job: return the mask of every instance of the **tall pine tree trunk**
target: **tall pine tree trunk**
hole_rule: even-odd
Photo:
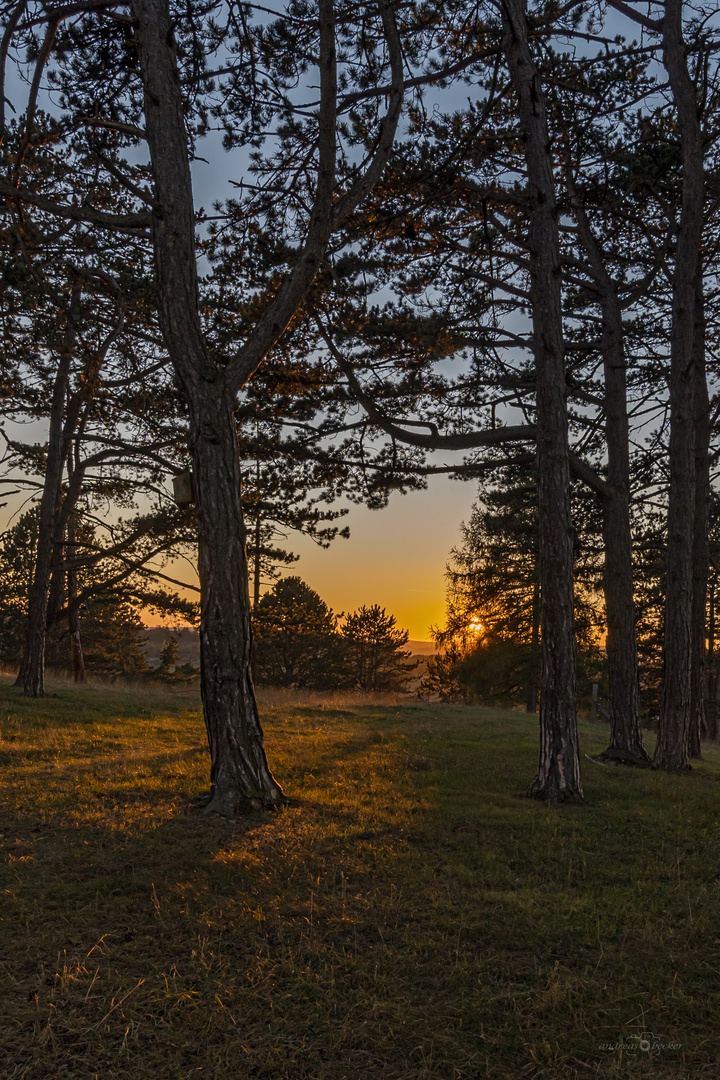
[[[73,607],[68,613],[68,627],[70,643],[71,662],[74,682],[79,683],[86,682],[86,672],[82,642],[80,621],[78,607]],[[75,575],[71,573],[69,577],[69,599],[74,599],[77,594],[70,593],[70,577]]]
[[[59,620],[64,605],[66,593],[66,566],[64,536],[65,528],[64,522],[67,496],[63,499],[61,494],[57,501],[54,519],[54,524],[47,606],[46,626],[48,630]]]
[[[677,236],[673,284],[669,390],[670,434],[669,450],[670,480],[667,528],[667,574],[664,649],[664,680],[654,767],[672,772],[683,772],[689,768],[689,738],[691,707],[693,576],[693,530],[691,526],[695,512],[694,395],[694,353],[695,287],[703,222],[703,151],[696,91],[688,71],[682,31],[682,0],[666,0],[663,22],[663,56],[677,112],[683,152],[682,206]]]
[[[715,642],[716,634],[715,583],[712,578],[709,582],[708,597],[708,631],[707,654],[707,684],[706,688],[707,706],[705,711],[708,733],[708,737],[714,741],[718,741],[719,731],[717,701],[718,680],[716,668]]]
[[[251,681],[248,576],[241,508],[237,441],[232,417],[237,393],[290,324],[321,266],[332,230],[360,204],[384,173],[391,154],[402,108],[404,79],[403,56],[393,8],[386,0],[377,0],[391,73],[387,111],[379,128],[375,150],[362,173],[339,199],[336,187],[337,139],[337,73],[334,0],[317,0],[318,62],[320,77],[316,182],[304,243],[288,275],[242,347],[220,365],[210,355],[202,333],[199,312],[194,210],[183,101],[168,0],[132,0],[144,93],[145,126],[154,184],[153,236],[160,328],[191,415],[191,442],[197,490],[201,592],[202,696],[212,758],[213,793],[209,808],[228,815],[244,804],[276,805],[283,797],[267,766]]]
[[[629,428],[627,408],[626,371],[621,310],[616,292],[606,280],[602,300],[603,322],[604,399],[609,491],[603,498],[603,536],[605,552],[604,585],[607,625],[607,650],[610,698],[610,744],[601,756],[606,759],[643,767],[650,766],[651,760],[643,746],[638,707],[638,670],[633,578],[632,544],[630,514]]]
[[[555,801],[583,801],[578,753],[574,635],[572,526],[570,512],[568,430],[561,301],[561,274],[557,206],[546,112],[541,85],[529,48],[524,0],[503,0],[503,45],[513,86],[518,100],[520,128],[525,150],[530,205],[529,256],[536,373],[537,443],[542,660],[540,708],[540,749],[538,771],[528,793],[533,797]]]
[[[694,358],[694,419],[695,484],[693,554],[692,639],[691,697],[689,752],[691,757],[698,758],[701,752],[700,739],[709,737],[705,711],[706,661],[706,617],[709,564],[708,523],[708,504],[710,485],[709,443],[710,439],[710,410],[705,361],[705,324],[702,267],[697,273],[696,307],[693,346]]]
[[[76,553],[75,515],[73,511],[69,516],[67,527],[67,539],[70,552],[70,561],[66,571],[68,616],[68,627],[73,678],[76,683],[85,681],[86,674],[81,634],[80,616],[77,601],[77,576],[71,560]]]
[[[166,0],[135,0],[133,8],[137,22],[145,100],[146,129],[152,165],[156,203],[153,230],[160,328],[190,411],[190,441],[196,486],[201,607],[201,694],[211,756],[211,800],[206,810],[229,816],[246,806],[277,806],[283,795],[267,764],[250,671],[251,636],[245,534],[241,508],[239,456],[234,418],[235,394],[226,384],[223,369],[210,359],[200,326],[194,229],[194,209],[183,107],[171,21]]]
[[[202,600],[200,634],[202,699],[211,755],[211,801],[207,809],[229,817],[244,806],[265,807],[279,804],[283,794],[268,769],[250,669],[252,643],[244,524],[240,499],[240,467],[232,398],[217,383],[204,386],[199,402],[191,409],[191,437],[198,504],[198,565]]]
[[[602,250],[593,232],[583,204],[577,193],[571,171],[568,166],[567,182],[577,224],[579,238],[588,256],[592,274],[599,291],[602,316],[602,349],[604,376],[604,404],[607,457],[607,484],[602,491],[603,537],[605,555],[603,580],[607,625],[607,649],[610,701],[610,744],[601,756],[606,759],[643,767],[650,766],[651,760],[643,746],[638,707],[638,669],[634,598],[630,498],[629,423],[627,404],[626,365],[622,313],[616,287],[608,272]]]
[[[28,627],[25,648],[16,684],[22,686],[25,696],[36,697],[44,695],[45,648],[48,616],[48,596],[53,565],[53,555],[55,544],[55,531],[64,465],[63,418],[73,352],[77,333],[77,316],[81,293],[80,281],[74,281],[65,331],[60,351],[52,395],[45,474],[41,499],[37,545],[33,577],[29,592]]]

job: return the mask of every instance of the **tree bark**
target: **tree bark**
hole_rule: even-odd
[[[652,762],[643,746],[638,707],[638,670],[634,599],[630,497],[629,426],[627,405],[626,366],[622,312],[615,285],[607,270],[603,254],[591,228],[585,209],[577,195],[571,173],[567,170],[568,186],[581,240],[589,259],[594,279],[601,296],[605,427],[608,469],[608,488],[602,493],[603,537],[605,556],[603,581],[606,611],[611,734],[609,747],[600,756],[605,759],[647,768]]]
[[[81,628],[79,612],[79,607],[77,603],[77,575],[72,565],[68,565],[66,573],[68,609],[68,626],[73,677],[75,683],[84,682],[86,678],[84,656],[82,647]],[[74,513],[69,516],[67,528],[67,538],[72,556],[75,552],[75,517]]]
[[[527,168],[530,209],[529,252],[537,395],[537,447],[542,659],[540,710],[540,749],[538,771],[528,795],[551,801],[584,801],[581,786],[577,731],[575,659],[574,646],[572,525],[570,511],[568,430],[562,322],[560,254],[556,198],[546,113],[540,81],[529,49],[524,0],[503,0],[503,45],[519,108],[519,118]]]
[[[689,734],[689,751],[691,759],[701,756],[700,739],[709,737],[705,708],[706,666],[706,618],[709,565],[708,520],[708,505],[710,486],[709,444],[710,440],[710,408],[706,374],[705,351],[705,323],[702,267],[697,275],[695,320],[693,344],[694,420],[695,487],[693,533],[692,636],[691,702]]]
[[[703,152],[697,95],[688,71],[682,31],[682,0],[666,0],[662,25],[663,56],[677,112],[683,152],[683,176],[682,205],[678,229],[673,284],[669,390],[670,418],[669,448],[670,480],[667,528],[668,533],[663,692],[653,767],[678,774],[689,769],[689,741],[691,694],[693,581],[693,529],[688,525],[693,521],[695,508],[695,479],[693,393],[695,289],[703,222]]]
[[[608,661],[610,718],[610,743],[600,758],[638,767],[650,767],[651,760],[643,745],[638,706],[638,672],[632,568],[632,550],[629,534],[629,521],[627,492],[619,490],[603,501],[603,533],[605,549],[604,588],[607,623],[606,646]]]
[[[234,416],[235,395],[226,387],[223,370],[210,359],[200,327],[194,232],[194,209],[182,99],[171,21],[166,0],[135,0],[133,8],[137,22],[145,100],[146,128],[155,185],[153,237],[161,330],[190,411],[190,441],[196,486],[198,525],[198,556],[201,593],[201,694],[211,756],[211,798],[206,810],[230,817],[244,807],[274,807],[284,797],[267,764],[250,671],[251,645],[245,538],[240,499],[240,466]]]
[[[211,801],[206,809],[229,817],[244,807],[272,807],[282,802],[282,791],[270,773],[266,759],[250,669],[252,643],[244,524],[239,496],[240,468],[234,417],[234,400],[229,394],[221,398],[213,384],[191,406],[191,434],[198,503],[198,564],[202,603],[200,634],[201,666],[201,692],[211,754]]]
[[[48,630],[59,620],[65,600],[66,582],[66,567],[64,537],[66,531],[65,516],[67,493],[64,497],[60,488],[54,514],[52,545],[46,619],[46,630]]]
[[[32,582],[29,590],[28,629],[24,653],[16,683],[22,687],[25,696],[39,697],[44,695],[44,670],[46,637],[48,614],[48,594],[52,572],[56,521],[64,466],[63,417],[73,352],[77,333],[77,316],[81,293],[80,281],[74,281],[66,326],[59,355],[52,395],[46,465],[40,507],[36,556]]]
[[[615,291],[607,281],[602,300],[603,324],[603,353],[605,392],[605,420],[609,483],[612,489],[603,499],[603,536],[605,552],[604,580],[607,626],[606,644],[608,661],[611,735],[609,745],[600,757],[605,759],[647,768],[652,762],[643,746],[638,707],[638,668],[633,579],[632,543],[630,515],[629,427],[627,409],[626,375],[621,308]]]
[[[716,702],[718,681],[717,679],[715,649],[716,625],[715,596],[715,582],[713,578],[709,581],[708,614],[707,667],[706,701],[709,706],[705,711],[708,733],[708,737],[715,742],[718,738],[718,715]]]
[[[526,701],[526,711],[530,713],[537,713],[537,704],[538,672],[540,652],[540,607],[539,584],[536,580],[533,589],[532,612],[531,647],[530,671]]]

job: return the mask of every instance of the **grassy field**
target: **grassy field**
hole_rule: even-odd
[[[25,701],[5,678],[0,686],[3,875],[0,914],[0,1076],[22,1080],[262,1079],[267,1080],[437,1080],[720,1076],[720,750],[711,746],[691,776],[680,778],[601,765],[583,756],[585,792],[593,807],[552,809],[522,798],[536,763],[536,720],[521,713],[446,706],[264,703],[267,750],[278,779],[301,805],[233,822],[203,818],[191,804],[207,787],[208,757],[195,699],[136,691],[61,686],[41,702]],[[582,725],[582,754],[603,749],[606,727]]]

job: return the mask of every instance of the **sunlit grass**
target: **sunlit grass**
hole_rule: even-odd
[[[197,700],[155,691],[51,686],[56,696],[27,702],[4,679],[0,692],[0,757],[4,775],[0,822],[4,862],[1,915],[2,1077],[83,1080],[210,1077],[304,1080],[532,1078],[720,1075],[719,1011],[720,752],[711,746],[691,776],[680,778],[602,765],[583,756],[585,792],[593,807],[552,809],[522,798],[536,763],[536,720],[521,713],[442,706],[266,699],[263,714],[269,756],[279,780],[299,805],[233,822],[203,818],[191,805],[207,786],[208,760]],[[681,1047],[648,1053],[599,1049],[644,1032]],[[582,755],[603,749],[606,727],[582,725]]]

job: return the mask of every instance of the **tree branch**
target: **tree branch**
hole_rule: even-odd
[[[108,228],[133,231],[147,228],[153,223],[150,213],[141,213],[122,215],[110,214],[85,206],[76,206],[57,203],[53,200],[10,184],[0,178],[0,196],[9,201],[32,205],[45,212],[71,220],[92,224]]]

